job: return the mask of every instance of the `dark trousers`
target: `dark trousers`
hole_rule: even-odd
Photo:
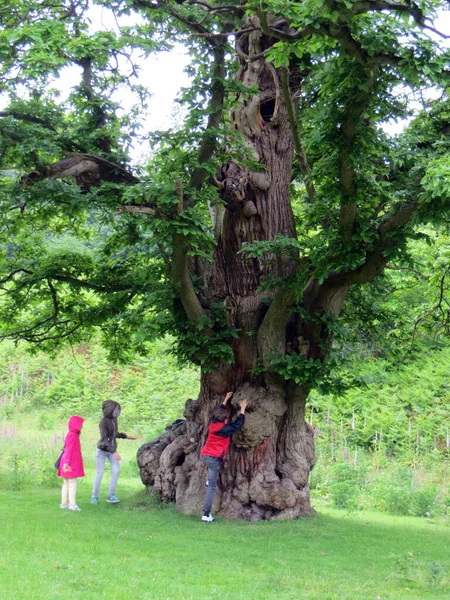
[[[220,468],[221,460],[217,458],[210,456],[201,456],[202,462],[207,465],[208,469],[207,482],[207,489],[203,509],[204,513],[210,513],[217,487],[217,482]]]

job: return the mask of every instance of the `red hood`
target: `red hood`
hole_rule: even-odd
[[[84,419],[79,416],[71,416],[68,422],[68,428],[70,432],[79,433],[82,427],[84,420]]]

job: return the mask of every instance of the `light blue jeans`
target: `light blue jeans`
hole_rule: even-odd
[[[120,462],[115,458],[113,453],[104,451],[98,448],[96,450],[96,475],[92,495],[93,498],[98,498],[102,479],[104,474],[105,462],[108,458],[111,468],[111,477],[109,486],[108,497],[115,494],[117,484],[120,472]]]

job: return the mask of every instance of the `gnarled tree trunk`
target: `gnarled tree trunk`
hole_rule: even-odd
[[[214,372],[202,373],[200,398],[186,403],[185,418],[170,425],[158,439],[145,445],[139,450],[138,459],[142,481],[152,490],[160,493],[163,501],[174,501],[182,512],[200,514],[205,492],[206,468],[200,461],[199,455],[206,438],[213,409],[221,402],[227,391],[234,391],[233,405],[245,398],[249,403],[244,429],[234,437],[221,471],[219,489],[214,508],[225,517],[246,519],[295,518],[315,514],[310,505],[308,476],[315,462],[313,432],[305,420],[305,405],[309,390],[269,371],[259,375],[254,374],[260,362],[267,364],[267,352],[274,352],[284,356],[292,352],[316,359],[323,357],[323,345],[327,335],[320,326],[300,319],[298,312],[289,311],[297,299],[292,288],[283,289],[281,283],[293,277],[299,265],[298,256],[292,253],[265,255],[261,260],[240,252],[243,242],[272,241],[276,235],[296,238],[290,195],[293,143],[286,102],[282,92],[280,73],[262,58],[245,62],[239,74],[240,81],[249,89],[258,86],[260,94],[248,97],[243,95],[232,115],[233,126],[243,134],[247,147],[263,169],[255,171],[231,161],[221,168],[216,181],[224,204],[218,207],[214,216],[217,245],[213,263],[209,267],[197,261],[191,268],[204,281],[204,287],[198,298],[202,308],[207,310],[217,303],[223,304],[230,325],[239,332],[237,339],[229,341],[234,353],[235,364],[220,364]],[[340,311],[341,302],[332,308],[336,292],[325,293],[312,279],[303,291],[303,306],[311,315],[329,308]],[[240,41],[239,52],[254,56],[264,50],[264,38],[258,30]],[[259,290],[263,278],[273,278],[275,284],[269,292]],[[290,92],[297,92],[301,78],[290,75]]]
[[[295,518],[315,514],[310,505],[308,482],[309,473],[314,463],[314,446],[312,429],[304,420],[305,395],[304,391],[292,385],[272,385],[268,387],[259,387],[253,382],[247,382],[238,387],[232,400],[249,399],[249,408],[244,429],[234,437],[228,454],[222,466],[218,490],[213,509],[224,517],[254,520],[274,518]],[[202,376],[202,387],[199,400],[186,402],[185,420],[179,420],[169,426],[158,439],[145,445],[139,450],[138,457],[142,480],[153,492],[159,492],[163,501],[168,502],[174,501],[181,511],[188,514],[200,514],[205,494],[206,468],[199,458],[201,448],[205,441],[213,408],[223,399],[223,390],[228,390],[226,378],[217,372]]]

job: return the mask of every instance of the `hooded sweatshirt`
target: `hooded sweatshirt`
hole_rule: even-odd
[[[81,451],[80,434],[84,419],[78,416],[72,416],[68,422],[68,427],[69,431],[65,438],[64,449],[61,459],[58,471],[58,476],[69,479],[73,478],[84,477],[85,476]],[[71,472],[65,472],[62,470],[64,463],[71,467]]]
[[[101,450],[112,453],[116,452],[117,448],[117,443],[116,438],[127,439],[127,434],[118,432],[118,426],[117,417],[112,416],[117,406],[120,412],[121,407],[119,403],[111,400],[108,400],[102,403],[102,407],[103,417],[99,424],[100,434],[100,439],[97,444],[97,447]]]

